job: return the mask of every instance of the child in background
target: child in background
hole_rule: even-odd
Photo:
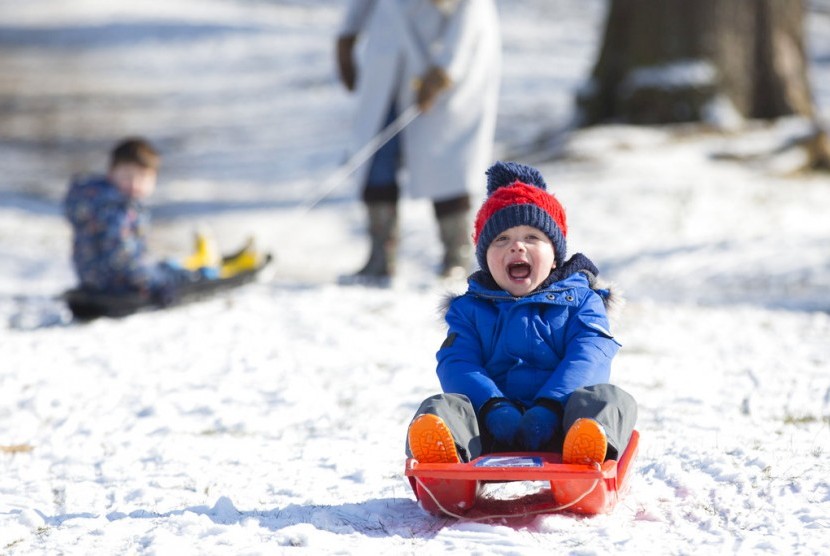
[[[627,445],[636,421],[637,406],[631,395],[609,383],[611,361],[619,347],[610,330],[605,307],[614,302],[614,293],[597,285],[597,267],[581,253],[565,261],[567,225],[564,210],[556,198],[547,193],[545,181],[536,169],[518,164],[498,162],[488,170],[488,196],[477,214],[473,236],[480,269],[468,279],[468,292],[449,301],[445,318],[449,332],[437,354],[437,373],[444,393],[423,401],[408,429],[406,454],[422,463],[448,463],[472,460],[485,453],[512,451],[562,451],[564,463],[600,463],[607,458],[616,459]]]
[[[74,180],[64,202],[65,214],[73,229],[73,264],[82,289],[91,293],[118,294],[138,293],[162,305],[171,299],[181,285],[219,277],[222,262],[212,245],[204,238],[197,238],[197,250],[182,265],[171,261],[155,262],[150,260],[147,253],[146,236],[148,215],[142,202],[155,191],[160,160],[159,154],[147,140],[140,138],[127,138],[116,145],[110,154],[109,168],[106,175],[96,175]]]

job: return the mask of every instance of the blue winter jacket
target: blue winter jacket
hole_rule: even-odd
[[[609,290],[592,289],[597,269],[585,256],[577,254],[556,271],[540,288],[524,297],[517,298],[499,288],[488,274],[480,272],[470,278],[468,291],[450,302],[446,316],[448,335],[437,355],[437,373],[444,392],[464,394],[470,399],[477,413],[491,399],[506,398],[526,408],[543,398],[564,405],[572,392],[580,387],[609,382],[611,361],[620,346],[610,332],[604,301],[611,295]]]
[[[148,261],[145,234],[148,218],[145,210],[141,203],[126,196],[103,176],[93,176],[73,181],[64,202],[65,215],[73,228],[73,263],[82,288],[93,291],[112,294],[138,292],[157,297],[164,297],[185,277],[187,271],[172,267],[164,263],[159,264]]]

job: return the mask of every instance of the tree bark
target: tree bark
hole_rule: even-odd
[[[602,47],[588,86],[578,94],[577,100],[583,125],[612,121],[645,124],[709,121],[717,118],[716,110],[727,108],[743,118],[771,119],[789,115],[814,116],[808,77],[803,25],[805,10],[803,0],[611,0]]]

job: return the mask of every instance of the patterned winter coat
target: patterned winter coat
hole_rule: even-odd
[[[577,254],[553,273],[542,286],[527,296],[517,298],[498,287],[488,274],[478,272],[470,278],[468,292],[450,301],[446,316],[448,335],[437,355],[437,373],[444,392],[465,394],[478,412],[492,398],[507,398],[525,407],[531,407],[536,399],[549,399],[564,405],[572,392],[577,388],[609,382],[611,361],[620,346],[610,332],[605,303],[612,303],[612,291],[596,289],[596,267],[583,255]]]
[[[173,268],[165,264],[155,264],[148,260],[145,235],[148,217],[144,208],[139,202],[126,196],[103,176],[93,176],[73,181],[64,203],[65,214],[73,229],[73,263],[82,288],[92,291],[114,294],[138,292],[151,296],[164,296],[180,281],[184,271]]]

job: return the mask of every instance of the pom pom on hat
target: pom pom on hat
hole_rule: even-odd
[[[488,196],[492,195],[494,191],[501,187],[505,187],[513,184],[517,181],[528,185],[532,185],[544,191],[547,191],[547,186],[540,172],[536,169],[532,167],[513,162],[497,162],[486,171],[487,178],[487,192]]]
[[[476,217],[473,238],[476,245],[476,256],[481,269],[489,272],[486,262],[486,253],[489,246],[496,237],[505,230],[515,226],[526,225],[539,229],[550,239],[554,246],[556,266],[561,266],[566,254],[567,223],[564,209],[555,197],[547,192],[547,185],[538,170],[532,167],[513,162],[497,162],[486,171],[488,197],[482,205]]]

